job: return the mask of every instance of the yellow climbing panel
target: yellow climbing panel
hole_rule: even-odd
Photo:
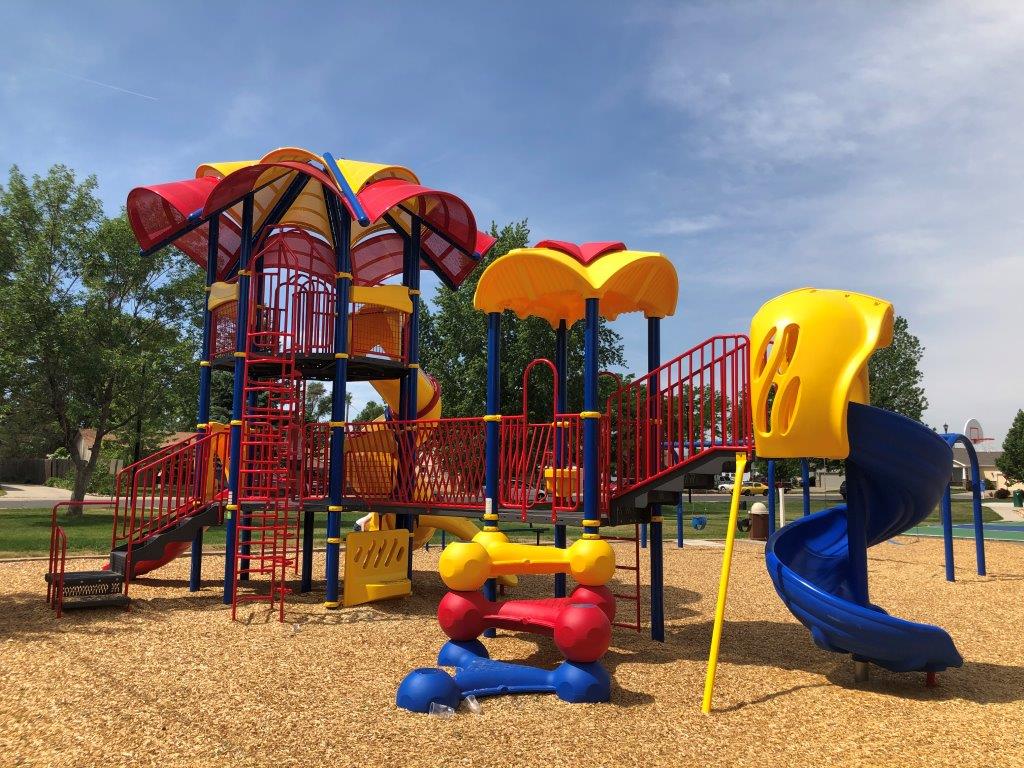
[[[893,308],[890,302],[863,294],[838,290],[802,288],[771,299],[760,308],[751,322],[752,375],[751,388],[755,441],[759,455],[772,458],[805,457],[845,458],[849,453],[847,426],[847,407],[850,402],[868,403],[869,393],[867,364],[872,352],[892,342]]]
[[[349,533],[346,538],[346,547],[343,602],[345,606],[357,605],[411,594],[411,582],[408,577],[408,559],[411,534],[406,529],[357,532]]]

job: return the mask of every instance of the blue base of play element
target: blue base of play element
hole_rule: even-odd
[[[777,591],[789,610],[810,630],[814,642],[823,649],[853,655],[855,659],[871,662],[895,672],[920,671],[935,672],[962,665],[962,659],[948,634],[939,627],[894,618],[875,605],[857,602],[858,576],[851,564],[848,536],[850,519],[856,521],[868,547],[900,534],[921,522],[937,505],[949,480],[952,452],[944,440],[927,427],[892,413],[854,402],[847,411],[850,452],[847,462],[848,503],[796,520],[775,532],[766,545],[767,568]]]
[[[454,676],[438,668],[423,668],[412,671],[402,682],[397,693],[397,706],[416,712],[428,713],[431,703],[436,702],[457,709],[462,699],[470,695],[477,697],[522,693],[554,693],[561,700],[572,703],[599,703],[610,701],[611,681],[609,673],[598,663],[581,663],[565,661],[552,671],[523,665],[491,660],[484,646],[477,640],[466,642],[447,641],[438,655],[438,664],[455,668]]]

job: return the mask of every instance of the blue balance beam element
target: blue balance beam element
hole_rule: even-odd
[[[457,710],[462,699],[471,695],[477,697],[521,693],[555,693],[561,700],[573,703],[597,703],[610,701],[611,679],[609,674],[598,662],[584,663],[565,661],[553,670],[549,670],[492,660],[481,642],[475,640],[466,642],[448,641],[438,655],[438,665],[456,668],[454,676],[439,668],[422,668],[414,670],[402,681],[397,693],[397,706],[416,712],[428,713],[431,703],[437,702]]]

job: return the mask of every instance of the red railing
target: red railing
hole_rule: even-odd
[[[221,457],[227,456],[228,432],[214,432],[190,437],[169,446],[119,472],[115,486],[112,548],[126,543],[125,576],[126,587],[131,577],[133,547],[149,537],[173,526],[180,520],[199,510],[204,504],[221,497],[225,489]]]
[[[311,422],[303,426],[299,455],[301,456],[299,476],[300,499],[305,500],[320,500],[328,497],[329,491],[330,425],[326,422]]]
[[[552,422],[535,424],[528,423],[524,415],[502,417],[500,429],[499,498],[501,506],[520,510],[522,519],[526,521],[528,512],[537,507],[551,510],[552,522],[556,521],[559,512],[574,512],[581,506],[583,493],[582,424],[579,414],[556,414]]]
[[[62,508],[93,506],[100,506],[113,507],[114,503],[107,501],[66,501],[59,502],[52,507],[51,514],[51,529],[50,546],[48,562],[47,603],[55,610],[57,619],[62,616],[64,592],[64,582],[67,548],[67,535],[62,526],[58,525],[58,510]]]
[[[259,349],[266,354],[293,354],[301,356],[329,355],[334,353],[335,290],[318,284],[296,287],[292,293],[276,292],[273,296],[282,306],[261,305],[257,308],[258,318],[255,328],[262,333],[286,334],[290,349]],[[370,303],[352,302],[349,311],[349,355],[403,362],[407,360],[409,314],[391,308]],[[232,357],[237,345],[237,300],[218,305],[211,313],[213,333],[211,358]]]
[[[429,509],[434,507],[483,509],[485,501],[485,423],[479,418],[452,418],[435,420],[354,422],[347,425],[345,459],[346,495],[380,503]]]
[[[746,336],[737,334],[712,337],[616,391],[608,398],[606,415],[609,421],[608,460],[614,469],[615,485],[612,494],[617,495],[670,473],[702,456],[715,451],[746,451],[752,447],[751,416],[749,398],[749,342]]]

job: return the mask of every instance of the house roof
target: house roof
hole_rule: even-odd
[[[979,465],[981,468],[994,468],[996,459],[1002,456],[1003,451],[984,451],[976,449]],[[954,460],[963,466],[969,465],[969,458],[966,449],[961,445],[958,444],[953,446],[953,452]]]

